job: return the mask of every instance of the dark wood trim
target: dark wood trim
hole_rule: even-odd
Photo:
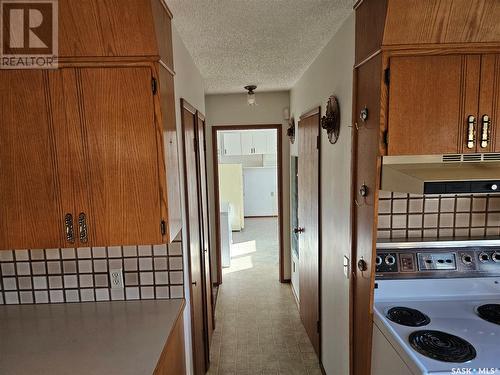
[[[321,172],[322,164],[321,160],[322,152],[321,142],[322,138],[321,115],[321,107],[319,105],[317,114],[319,118],[318,125],[318,137],[319,135],[318,144],[318,264],[318,318],[320,323],[319,336],[319,352],[318,356],[320,366],[324,374],[322,362],[322,331],[323,327],[322,312],[322,193],[322,176]],[[300,279],[299,284],[300,286]]]
[[[200,120],[200,121],[205,122],[206,119],[204,114],[203,114],[199,111],[197,111],[197,115]]]
[[[284,246],[283,199],[283,153],[282,149],[283,137],[282,124],[256,124],[254,125],[218,125],[212,127],[212,143],[213,161],[214,177],[215,211],[216,248],[218,273],[217,278],[218,285],[222,284],[221,244],[220,231],[220,217],[219,184],[217,142],[217,134],[219,131],[242,130],[254,130],[277,129],[277,156],[278,201],[279,235],[279,279],[282,284],[290,280],[284,277]]]
[[[183,108],[187,110],[194,115],[196,115],[198,111],[197,110],[197,109],[186,100],[183,98],[181,98],[181,109]]]
[[[302,114],[299,119],[302,120],[304,119],[321,113],[321,106],[318,106]]]
[[[357,0],[354,5],[353,8],[353,10],[355,10],[362,4],[364,0]]]

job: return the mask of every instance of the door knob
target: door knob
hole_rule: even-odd
[[[197,282],[195,281],[191,283],[193,284],[192,285],[196,286],[197,284]]]
[[[367,262],[362,258],[358,261],[357,265],[359,270],[362,272],[366,271],[368,268]]]
[[[300,227],[295,227],[297,228],[293,228],[295,229],[293,230],[295,234],[299,234],[304,232],[305,230],[304,228]]]

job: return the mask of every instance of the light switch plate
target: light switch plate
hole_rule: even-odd
[[[123,272],[121,268],[117,269],[110,269],[109,274],[110,279],[111,289],[119,289],[124,287],[123,276]]]
[[[350,261],[349,257],[348,257],[344,255],[344,259],[343,266],[344,274],[347,279],[349,278],[350,268]]]

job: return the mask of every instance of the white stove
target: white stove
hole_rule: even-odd
[[[412,375],[491,374],[500,375],[500,262],[493,260],[500,247],[500,240],[485,246],[451,248],[456,243],[442,243],[438,249],[435,243],[431,247],[421,243],[414,247],[380,244],[377,254],[383,258],[384,266],[378,264],[374,304],[373,350],[372,359],[372,375]],[[390,270],[385,263],[386,257],[393,257],[395,262]],[[482,254],[488,254],[491,262],[480,261]],[[473,259],[468,263],[469,258],[463,259],[465,254]]]

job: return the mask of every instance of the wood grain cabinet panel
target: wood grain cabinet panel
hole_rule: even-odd
[[[53,117],[50,110],[50,95],[47,85],[49,72],[38,70],[8,71],[2,70],[0,74],[0,106],[1,110],[0,143],[0,249],[55,247],[61,247],[64,232],[63,217],[59,192],[58,163],[54,138]]]
[[[81,100],[89,171],[88,188],[91,196],[92,208],[88,214],[89,236],[89,246],[127,245],[162,242],[160,227],[160,205],[156,134],[154,113],[153,94],[151,87],[152,74],[150,68],[84,68],[79,71]]]
[[[481,152],[500,152],[500,61],[500,54],[486,54],[482,56],[481,71],[480,96],[478,119],[478,149]],[[485,139],[485,143],[481,142]],[[483,134],[485,137],[483,140]]]
[[[467,121],[469,114],[477,118],[477,110],[479,90],[479,80],[480,56],[450,55],[441,56],[397,57],[390,58],[390,81],[388,127],[388,155],[420,155],[439,154],[476,151],[476,143],[471,149],[467,149]]]
[[[153,375],[186,375],[186,360],[185,351],[184,330],[183,309],[182,309],[173,328],[168,338],[167,342],[158,362]]]

